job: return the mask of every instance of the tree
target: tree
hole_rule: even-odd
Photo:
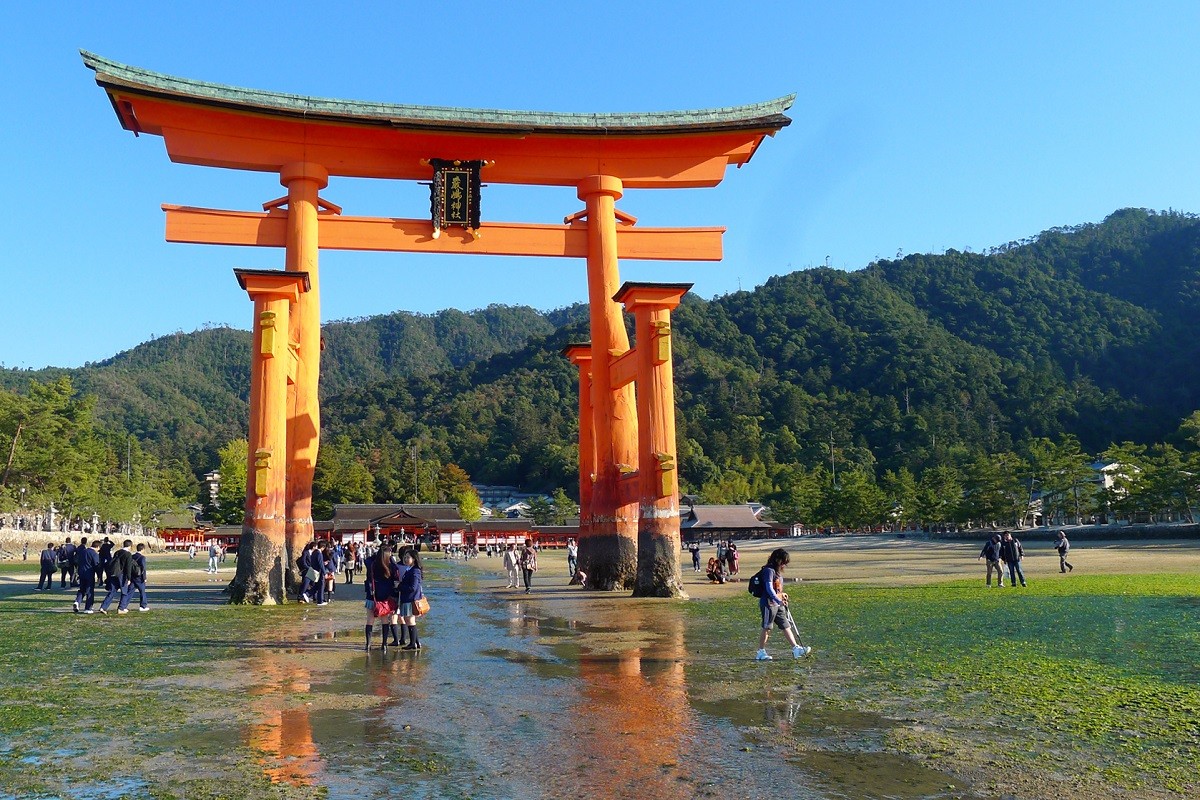
[[[529,511],[529,515],[532,519],[535,525],[545,525],[550,523],[555,513],[552,501],[549,498],[539,495],[528,499]]]
[[[946,464],[941,464],[925,470],[921,475],[914,498],[914,509],[919,520],[928,525],[945,523],[957,519],[963,496],[963,488],[961,476],[955,468]]]
[[[567,495],[563,488],[559,487],[554,490],[552,497],[552,504],[553,508],[552,521],[553,525],[565,525],[570,518],[574,518],[579,516],[579,506],[572,500]]]
[[[886,471],[881,482],[893,518],[898,522],[905,522],[916,517],[916,497],[918,489],[917,482],[913,474],[905,467],[901,467],[897,472]]]
[[[437,484],[441,499],[457,504],[461,518],[469,522],[477,520],[482,516],[480,497],[470,481],[470,477],[465,470],[453,463],[447,463],[438,473]]]
[[[211,513],[211,517],[215,523],[229,525],[240,524],[244,522],[247,486],[248,452],[248,443],[246,439],[235,439],[222,447],[219,452],[219,464],[220,482],[217,495],[217,502]]]
[[[314,474],[312,507],[314,519],[332,519],[334,505],[340,503],[369,503],[373,501],[375,484],[372,474],[356,453],[348,435],[340,434],[322,442]]]

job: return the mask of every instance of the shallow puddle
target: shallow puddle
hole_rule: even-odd
[[[892,724],[875,716],[806,705],[781,689],[761,687],[752,661],[738,696],[721,698],[689,669],[697,659],[730,656],[689,649],[685,617],[675,605],[582,594],[543,602],[510,599],[477,589],[469,571],[455,566],[452,587],[430,592],[436,612],[422,622],[423,651],[362,652],[362,628],[332,630],[306,641],[344,645],[336,652],[289,647],[257,649],[243,664],[256,685],[246,691],[248,712],[242,735],[263,775],[278,784],[327,792],[329,797],[380,796],[397,787],[413,798],[685,798],[714,796],[813,798],[940,798],[972,796],[952,778],[882,749],[882,740]]]

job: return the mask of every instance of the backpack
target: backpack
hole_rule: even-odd
[[[747,589],[750,594],[757,598],[762,598],[765,594],[763,578],[763,569],[761,569],[751,577],[747,583]]]

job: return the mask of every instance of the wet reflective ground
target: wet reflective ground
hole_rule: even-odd
[[[403,796],[419,798],[686,798],[725,795],[755,798],[944,798],[977,796],[953,777],[884,750],[884,738],[894,723],[875,716],[806,705],[798,691],[813,675],[813,663],[785,658],[763,664],[752,661],[753,622],[748,623],[747,641],[735,651],[687,629],[687,616],[678,604],[583,594],[537,595],[531,602],[480,588],[472,569],[449,565],[447,580],[430,594],[435,609],[423,631],[424,651],[361,652],[362,626],[347,627],[345,613],[336,615],[304,643],[256,649],[243,666],[254,677],[247,690],[248,711],[239,731],[195,732],[197,736],[236,737],[251,749],[256,769],[288,793],[328,792],[328,797]],[[775,642],[777,658],[788,651]]]

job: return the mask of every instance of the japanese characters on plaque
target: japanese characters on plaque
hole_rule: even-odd
[[[478,237],[480,224],[480,171],[486,162],[479,160],[466,161],[439,159],[428,159],[428,163],[435,169],[431,186],[431,216],[435,239],[447,227],[463,227],[474,237]]]

